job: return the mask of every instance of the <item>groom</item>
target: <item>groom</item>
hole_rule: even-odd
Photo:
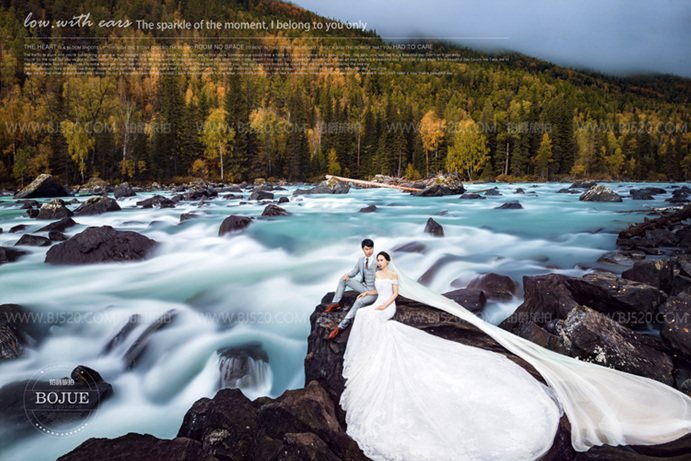
[[[377,270],[376,260],[373,256],[374,248],[374,242],[370,239],[364,239],[361,243],[361,245],[364,256],[359,258],[355,267],[341,278],[331,304],[324,312],[331,312],[341,308],[340,302],[342,298],[346,286],[351,288],[360,293],[368,291],[374,290],[375,271]],[[357,299],[345,317],[338,326],[331,331],[328,338],[333,340],[340,332],[348,327],[359,308],[373,303],[376,299],[376,295],[369,295]]]

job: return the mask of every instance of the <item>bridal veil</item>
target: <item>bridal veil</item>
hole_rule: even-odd
[[[691,397],[657,381],[582,361],[551,351],[484,321],[453,301],[406,277],[392,261],[390,268],[398,274],[400,295],[447,312],[475,325],[508,350],[527,361],[539,372],[556,395],[571,424],[573,448],[580,452],[597,445],[651,445],[670,442],[691,432]]]

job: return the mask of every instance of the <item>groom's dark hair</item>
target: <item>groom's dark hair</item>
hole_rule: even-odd
[[[364,249],[365,246],[370,247],[374,247],[374,242],[370,239],[364,239],[361,243],[361,247],[363,247]]]

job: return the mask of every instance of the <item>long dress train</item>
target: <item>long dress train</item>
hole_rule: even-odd
[[[402,296],[448,312],[478,327],[510,351],[530,363],[544,378],[569,420],[571,427],[571,443],[576,451],[585,451],[595,445],[654,445],[672,441],[691,433],[691,397],[657,381],[571,358],[546,349],[484,321],[453,301],[406,277],[392,261],[388,267],[398,274],[399,291]],[[451,419],[446,408],[432,411],[421,409],[419,414],[404,409],[406,405],[426,409],[431,396],[427,390],[453,374],[448,351],[457,347],[444,339],[435,356],[434,349],[415,329],[388,320],[393,316],[395,306],[384,311],[385,315],[362,308],[358,328],[354,324],[343,364],[346,386],[341,403],[348,413],[349,433],[367,449],[383,454],[378,459],[410,459],[389,439],[381,443],[367,431],[382,431],[372,421],[394,424],[393,410],[407,418],[408,434],[444,430],[442,435],[447,442],[446,427],[466,423],[467,417],[460,413]],[[454,386],[454,397],[464,400],[471,418],[483,413],[482,408],[487,402],[507,397],[499,391],[484,393],[493,397],[486,400],[465,398],[483,392],[484,382],[481,376],[467,379],[462,386]],[[485,428],[457,434],[450,442],[462,446],[467,438],[484,437]],[[499,379],[511,387],[523,379],[518,372],[518,377],[505,375]],[[522,398],[512,394],[507,400],[510,411],[521,411],[515,403]],[[487,373],[499,365],[489,358],[484,368]],[[408,355],[425,359],[412,361],[407,360]],[[424,351],[413,351],[420,342]],[[369,414],[380,415],[375,421]],[[453,354],[464,358],[464,352]],[[536,434],[541,440],[547,436]],[[448,391],[448,385],[439,386]]]
[[[502,355],[448,341],[395,321],[389,321],[395,313],[395,302],[380,312],[373,308],[385,302],[393,293],[393,280],[377,279],[374,284],[379,296],[374,304],[360,309],[355,317],[344,358],[344,373],[346,388],[341,397],[341,405],[346,412],[348,431],[367,456],[375,460],[534,460],[549,450],[561,416],[561,410],[551,390],[536,380],[522,368]]]

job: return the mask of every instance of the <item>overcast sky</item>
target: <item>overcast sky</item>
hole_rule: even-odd
[[[593,69],[611,74],[625,74],[646,72],[671,73],[691,78],[691,1],[686,0],[386,0],[291,0],[296,4],[324,16],[346,21],[362,21],[383,37],[418,36],[453,39],[474,48],[498,47],[514,50],[564,66]]]

